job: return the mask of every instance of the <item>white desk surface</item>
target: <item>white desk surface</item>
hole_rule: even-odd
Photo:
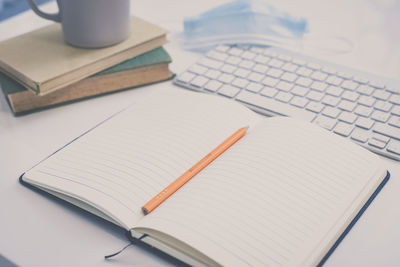
[[[55,201],[22,186],[18,182],[19,175],[45,157],[89,128],[120,109],[148,94],[161,90],[167,90],[172,86],[170,81],[157,85],[128,91],[77,103],[21,117],[13,117],[3,96],[0,100],[0,254],[17,264],[24,266],[147,266],[166,265],[165,261],[138,247],[131,247],[119,256],[110,261],[105,261],[102,257],[123,247],[127,243],[122,230],[59,201]],[[277,1],[269,1],[277,7],[306,16],[311,24],[309,38],[325,45],[332,36],[347,38],[353,45],[352,51],[347,53],[312,53],[325,59],[394,78],[400,80],[400,33],[397,22],[400,15],[400,2],[388,0],[342,1]],[[328,260],[325,266],[400,266],[400,163],[384,159],[392,176],[388,183]],[[165,46],[174,60],[171,69],[178,74],[196,60],[200,55],[181,50],[174,33],[181,31],[183,17],[205,10],[224,1],[190,1],[184,0],[156,1],[135,0],[132,4],[132,13],[171,30],[170,43]],[[0,23],[0,41],[48,24],[49,22],[39,18],[29,11]],[[45,10],[56,10],[55,2],[45,5]],[[306,47],[305,53],[312,51],[311,47]]]

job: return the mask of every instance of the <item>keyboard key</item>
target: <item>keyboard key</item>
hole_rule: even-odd
[[[322,115],[319,115],[313,122],[322,127],[328,130],[332,130],[334,127],[336,123],[336,120]]]
[[[400,142],[393,140],[392,139],[387,148],[387,151],[400,155]]]
[[[269,67],[265,65],[260,64],[256,64],[253,68],[253,71],[260,73],[266,73],[267,70],[268,72]]]
[[[218,90],[218,94],[220,94],[227,97],[233,97],[241,90],[237,88],[230,85],[223,85],[219,91]]]
[[[356,126],[363,128],[368,130],[371,129],[374,124],[374,121],[370,119],[366,118],[359,117],[356,122]]]
[[[371,116],[372,119],[380,122],[386,122],[389,118],[390,117],[389,113],[386,113],[381,111],[375,110]]]
[[[205,57],[203,57],[198,61],[198,65],[199,64],[209,68],[216,69],[220,69],[221,67],[224,63],[216,60]]]
[[[324,72],[328,74],[332,74],[331,75],[336,73],[337,72],[333,69],[328,67],[322,67],[321,71],[322,70]]]
[[[246,90],[253,92],[258,92],[264,87],[260,84],[258,83],[254,83],[252,82],[248,84],[246,88]]]
[[[331,86],[333,85],[329,86],[327,90],[326,91],[327,94],[338,97],[341,95],[344,90],[342,88],[335,86]]]
[[[288,92],[292,89],[293,85],[294,84],[283,81],[280,81],[276,86],[276,88],[282,91]]]
[[[388,125],[394,126],[400,128],[400,117],[398,116],[391,116],[391,117],[388,123],[390,124]]]
[[[382,149],[387,145],[385,143],[378,140],[372,138],[372,139],[369,140],[368,143],[370,145],[377,148]]]
[[[271,77],[267,77],[261,82],[265,85],[271,87],[275,87],[275,86],[278,82],[280,80]]]
[[[214,79],[218,78],[221,74],[221,72],[216,70],[211,69],[209,70],[204,74],[207,78]]]
[[[256,56],[254,60],[256,62],[262,64],[267,64],[271,59],[271,58],[260,54]]]
[[[293,63],[297,65],[302,66],[306,64],[306,61],[302,59],[297,58],[293,58],[292,61]]]
[[[375,89],[371,87],[366,85],[362,85],[357,88],[357,92],[359,92],[359,93],[364,95],[368,95],[368,96],[372,94],[374,90]]]
[[[241,91],[236,98],[237,100],[260,108],[273,113],[305,120],[310,122],[314,119],[315,115],[312,113],[296,107],[282,103],[273,99],[265,97],[245,91]]]
[[[302,108],[304,108],[307,104],[309,101],[305,98],[296,96],[294,97],[293,97],[290,103],[295,106]]]
[[[322,114],[323,114],[329,117],[333,118],[337,118],[341,111],[339,109],[332,107],[327,106],[323,109]]]
[[[231,48],[228,52],[228,54],[235,56],[240,56],[243,52],[244,51],[235,47]]]
[[[231,56],[227,58],[225,62],[231,64],[235,66],[241,62],[243,60],[239,57],[233,56]]]
[[[316,63],[309,62],[308,64],[307,62],[307,67],[308,67],[313,70],[317,70],[321,69],[321,65],[320,65]]]
[[[273,51],[269,48],[268,48],[264,50],[263,53],[263,54],[272,58],[276,57],[278,54],[274,51]]]
[[[196,75],[192,73],[188,72],[186,72],[182,73],[182,74],[178,76],[177,80],[181,82],[188,83],[195,77],[196,77]]]
[[[322,104],[318,102],[310,101],[306,107],[307,110],[317,113],[320,113],[321,111],[324,107],[324,105],[322,105]]]
[[[334,107],[339,103],[340,99],[340,98],[328,95],[327,95],[323,98],[322,103],[333,107]]]
[[[271,98],[275,96],[278,92],[279,91],[275,89],[270,87],[266,87],[260,92],[261,94],[261,95],[269,97],[271,97]]]
[[[266,74],[275,78],[279,78],[283,73],[283,71],[279,69],[273,68],[269,69],[266,73]]]
[[[197,76],[197,77],[193,79],[190,83],[192,85],[200,88],[204,86],[209,80],[210,79],[203,77],[205,76]]]
[[[285,72],[281,77],[282,78],[280,79],[288,82],[292,82],[291,83],[295,81],[296,80],[298,76],[296,74],[292,73]]]
[[[341,86],[343,88],[347,90],[353,91],[354,90],[358,87],[359,84],[350,80],[347,80],[343,82]]]
[[[336,133],[346,137],[349,136],[352,131],[354,127],[351,125],[341,122],[339,122],[335,127],[333,131]]]
[[[342,109],[343,110],[349,111],[349,112],[353,111],[357,104],[354,102],[349,101],[345,100],[341,100],[341,101],[338,106],[338,108]]]
[[[342,83],[343,79],[338,77],[334,75],[330,75],[326,80],[327,83],[335,86],[339,86]]]
[[[389,100],[389,102],[393,103],[394,104],[400,105],[400,95],[392,95]]]
[[[389,112],[393,106],[392,104],[381,100],[379,100],[374,104],[374,108],[378,110],[384,111],[385,112]]]
[[[337,76],[338,76],[345,79],[351,79],[353,76],[351,74],[343,72],[337,72]]]
[[[355,128],[351,135],[351,139],[358,141],[362,143],[366,143],[368,140],[370,136],[370,135],[369,131],[360,129],[361,128]]]
[[[355,92],[347,91],[346,91],[342,94],[342,98],[348,100],[352,102],[355,102],[359,96],[359,94]]]
[[[352,79],[355,81],[361,84],[367,84],[369,82],[367,78],[359,76],[356,76]]]
[[[373,131],[390,137],[400,140],[400,131],[398,128],[383,124],[384,123],[376,123],[373,128]]]
[[[230,46],[224,45],[220,45],[216,47],[215,50],[222,52],[227,52],[230,48]]]
[[[295,85],[291,91],[291,93],[298,96],[302,96],[302,97],[306,95],[308,93],[309,89],[306,88],[301,86]]]
[[[310,77],[315,80],[320,81],[324,81],[327,77],[328,75],[324,73],[319,71],[315,71]]]
[[[374,97],[381,100],[386,100],[390,97],[390,93],[386,92],[388,91],[380,90],[375,90],[375,92],[373,94]]]
[[[263,48],[255,46],[253,46],[250,48],[250,52],[251,51],[258,54],[263,52]]]
[[[235,77],[234,75],[224,73],[222,74],[218,77],[218,79],[219,81],[225,83],[231,83]]]
[[[391,112],[391,113],[395,115],[400,116],[400,106],[396,106],[398,105],[394,106]]]
[[[323,95],[322,93],[314,91],[309,91],[309,92],[306,97],[309,99],[319,102],[322,99]]]
[[[205,89],[209,91],[216,92],[222,85],[222,83],[215,80],[212,80],[208,82],[204,87],[204,89]]]
[[[324,92],[327,87],[328,86],[324,83],[318,81],[314,81],[311,86],[310,88],[317,91],[322,92]]]
[[[389,142],[390,140],[390,138],[381,134],[375,133],[373,133],[372,135],[372,139],[373,138],[380,141],[384,142],[385,144]]]
[[[375,98],[369,96],[361,95],[359,99],[358,98],[358,103],[365,106],[370,107],[372,107],[376,100],[375,99]]]
[[[305,77],[309,76],[312,72],[312,70],[308,68],[304,67],[299,67],[301,68],[298,68],[296,72],[297,74]]]
[[[279,92],[275,97],[275,99],[285,103],[289,102],[293,96],[292,95],[292,94],[285,92]]]
[[[190,72],[201,75],[205,73],[208,69],[208,68],[195,64],[196,65],[192,65],[189,69]]]
[[[246,78],[250,73],[250,71],[242,68],[238,68],[234,73],[234,75],[244,78]]]
[[[259,82],[264,79],[265,76],[259,73],[254,72],[250,74],[247,78],[249,80],[255,82]]]
[[[292,63],[287,63],[281,68],[284,70],[288,72],[295,72],[298,67],[298,66]]]
[[[252,69],[252,67],[256,64],[252,61],[248,60],[243,60],[237,65],[239,66],[246,69]]]
[[[385,89],[387,90],[387,91],[392,93],[395,94],[400,94],[400,87],[389,87]]]
[[[386,86],[382,83],[377,81],[371,81],[370,84],[371,86],[379,89],[384,89],[385,87]]]
[[[292,59],[292,57],[288,55],[280,54],[282,55],[278,55],[278,59],[285,61],[291,61]]]
[[[237,69],[236,67],[229,64],[225,64],[221,67],[221,71],[227,73],[231,74]]]
[[[311,79],[303,77],[301,77],[297,79],[295,83],[302,86],[307,87],[311,85],[312,81]]]
[[[355,110],[354,113],[361,116],[365,117],[369,117],[371,114],[373,110],[372,108],[363,106],[362,105],[358,105]]]
[[[235,78],[232,82],[231,84],[237,87],[241,88],[245,88],[249,83],[249,81],[245,79],[239,78]]]
[[[228,57],[228,55],[224,53],[219,52],[212,50],[211,51],[207,53],[207,57],[220,61],[225,61]]]
[[[281,68],[284,64],[284,62],[278,59],[274,59],[276,58],[272,59],[268,62],[268,65],[272,67],[280,69],[278,68]]]
[[[352,113],[344,111],[340,114],[340,115],[338,119],[341,121],[351,124],[353,124],[358,117]]]
[[[252,60],[256,57],[256,54],[252,52],[248,51],[246,51],[240,56],[245,59]]]

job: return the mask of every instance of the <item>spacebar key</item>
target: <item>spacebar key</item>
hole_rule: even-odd
[[[305,120],[310,122],[315,118],[315,114],[302,109],[296,108],[290,105],[284,104],[276,100],[259,95],[252,93],[243,90],[237,95],[236,100],[248,104],[264,109],[268,111],[282,115],[300,119]]]

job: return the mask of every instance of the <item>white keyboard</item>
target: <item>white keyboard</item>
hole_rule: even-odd
[[[189,89],[217,94],[240,102],[257,112],[267,116],[283,115],[303,119],[317,124],[377,153],[396,160],[400,160],[400,85],[393,85],[379,77],[338,66],[276,48],[265,48],[257,46],[237,45],[233,46],[219,46],[214,49],[187,70],[176,77],[174,83]]]

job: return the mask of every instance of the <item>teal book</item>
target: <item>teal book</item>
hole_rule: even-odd
[[[35,94],[3,73],[0,73],[0,86],[9,104],[11,109],[15,115],[21,115],[44,109],[93,97],[129,89],[170,79],[173,75],[169,69],[169,64],[171,59],[167,52],[161,47],[125,61],[119,64],[104,70],[71,85],[51,93],[41,96]]]

